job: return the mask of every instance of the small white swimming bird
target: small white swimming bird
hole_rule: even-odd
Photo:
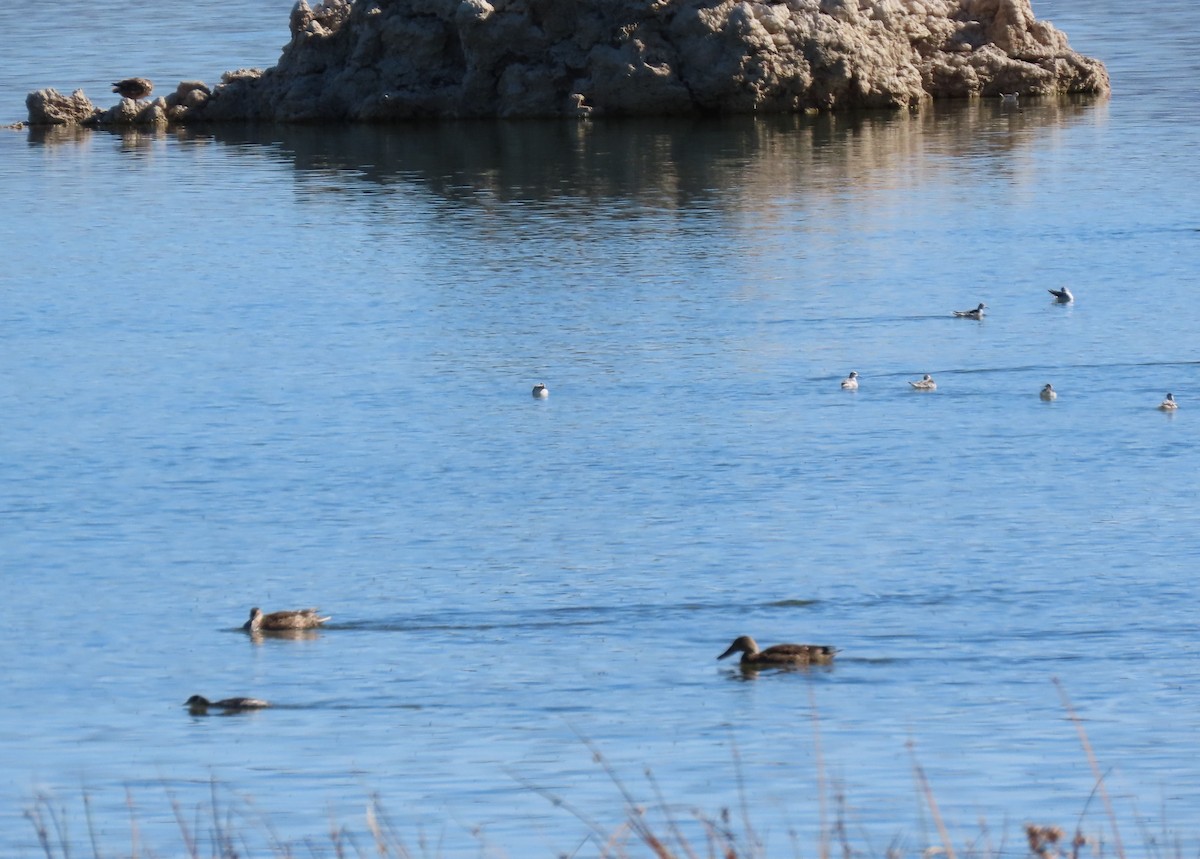
[[[1057,394],[1050,383],[1047,383],[1040,392],[1040,398],[1044,401],[1051,401],[1057,398]]]
[[[542,383],[537,383],[532,390],[532,397],[542,399],[547,398],[549,394],[548,388]]]
[[[1020,95],[1019,90],[1015,92],[1009,93],[1000,92],[1000,96],[1003,104],[1017,104]]]
[[[983,312],[987,305],[981,302],[976,308],[970,310],[960,311],[954,311],[954,316],[960,318],[967,318],[979,320],[983,318],[985,312]]]
[[[932,391],[936,390],[937,386],[930,374],[925,374],[921,380],[915,381],[909,381],[909,383],[914,389],[922,391]]]
[[[858,379],[858,373],[855,371],[851,371],[847,378],[841,382],[841,388],[847,390],[857,390],[859,386]]]
[[[1173,411],[1177,409],[1178,405],[1172,393],[1167,393],[1165,398],[1159,406],[1158,405],[1159,410],[1168,411]]]
[[[1053,295],[1057,303],[1065,304],[1073,302],[1074,298],[1068,287],[1064,287],[1060,290],[1048,289],[1048,292]]]

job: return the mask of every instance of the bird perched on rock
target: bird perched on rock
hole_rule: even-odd
[[[264,614],[260,608],[255,607],[250,610],[250,618],[243,626],[243,630],[250,632],[258,632],[264,630],[284,630],[313,629],[330,620],[329,616],[323,617],[319,616],[318,609],[314,608],[281,611],[268,614]]]
[[[184,703],[194,715],[205,715],[209,708],[215,708],[230,712],[261,709],[271,707],[270,703],[264,700],[245,697],[240,697],[211,701],[199,695],[193,695]]]
[[[970,310],[960,311],[954,311],[954,316],[959,318],[982,319],[984,315],[984,309],[988,306],[982,302],[975,308]]]
[[[153,84],[148,78],[134,77],[112,83],[113,91],[123,97],[138,101],[149,96],[153,89]]]
[[[1074,298],[1068,287],[1064,286],[1061,290],[1048,289],[1048,292],[1053,295],[1057,303],[1067,304],[1073,302]]]
[[[833,660],[837,648],[825,645],[795,644],[783,644],[772,646],[760,651],[754,639],[750,636],[739,636],[717,660],[723,659],[736,652],[742,652],[740,663],[743,668],[765,668],[830,664]]]

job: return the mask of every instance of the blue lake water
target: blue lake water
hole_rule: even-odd
[[[84,794],[103,855],[183,853],[176,812],[203,834],[214,802],[250,856],[311,840],[328,852],[331,820],[360,833],[374,794],[413,855],[600,856],[602,839],[628,819],[621,792],[593,748],[660,827],[664,806],[703,850],[697,817],[749,819],[763,855],[813,855],[839,815],[856,851],[916,853],[941,841],[913,772],[919,763],[959,850],[975,840],[1021,854],[1023,822],[1081,828],[1113,853],[1116,837],[1056,678],[1088,732],[1127,851],[1200,850],[1200,664],[1197,632],[1200,196],[1199,26],[1190,4],[1055,0],[1034,6],[1114,76],[1111,100],[940,105],[916,115],[576,123],[449,123],[378,129],[228,129],[150,134],[0,132],[0,552],[4,694],[0,698],[0,856],[43,856],[27,810],[61,809],[76,856],[89,846]],[[22,119],[28,89],[81,87],[105,105],[108,80],[139,73],[167,83],[273,63],[287,35],[287,4],[104,7],[67,2],[0,9],[0,120]],[[749,676],[714,658],[739,635],[834,644],[842,650],[830,669]],[[309,638],[252,640],[238,629],[251,608],[322,607],[334,621]],[[191,717],[181,703],[192,694],[267,697],[275,708],[234,717]],[[916,394],[906,382],[929,372],[940,388]],[[1046,290],[1066,284],[1078,301],[1056,306]],[[951,317],[984,300],[982,323]],[[1155,410],[1168,390],[1182,403],[1175,415]],[[837,384],[852,369],[862,376],[854,394]]]

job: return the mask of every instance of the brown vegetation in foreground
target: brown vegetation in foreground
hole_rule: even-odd
[[[693,809],[684,821],[665,799],[651,772],[645,772],[655,801],[648,805],[637,800],[618,774],[589,740],[581,739],[622,797],[627,818],[615,827],[605,827],[556,794],[518,778],[523,786],[580,820],[588,834],[566,857],[596,856],[600,859],[719,859],[766,859],[768,853],[756,834],[739,776],[740,821],[726,807],[713,816]],[[331,821],[326,835],[284,842],[248,799],[226,803],[222,786],[213,780],[209,799],[189,816],[169,787],[163,787],[179,830],[180,846],[166,855],[196,859],[234,859],[267,855],[284,859],[300,856],[406,859],[441,855],[420,837],[414,854],[392,823],[376,795],[371,797],[360,828]],[[794,856],[880,857],[894,859],[909,856],[984,859],[1021,855],[1043,859],[1098,859],[1108,854],[1124,859],[1126,855],[1103,775],[1083,725],[1056,679],[1066,712],[1076,728],[1095,779],[1095,788],[1084,804],[1084,813],[1095,796],[1101,796],[1110,830],[1107,835],[1083,832],[1082,821],[1070,829],[1031,821],[1024,825],[1024,847],[992,846],[986,826],[977,840],[955,847],[924,771],[913,752],[914,783],[936,826],[940,842],[906,850],[894,843],[881,854],[851,841],[846,824],[843,797],[833,796],[836,813],[832,822],[827,820],[828,800],[816,717],[818,788],[816,802],[820,834],[818,844],[793,845]],[[130,844],[126,852],[110,852],[100,846],[89,793],[82,796],[88,844],[71,840],[66,809],[49,795],[39,795],[24,815],[33,828],[45,859],[55,859],[157,856],[155,850],[142,843],[133,799],[127,790]],[[1161,845],[1148,844],[1143,852],[1149,855],[1164,855]]]

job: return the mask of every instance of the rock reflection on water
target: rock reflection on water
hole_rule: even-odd
[[[209,139],[235,147],[266,147],[302,174],[353,174],[356,187],[418,183],[425,190],[468,208],[515,200],[528,201],[622,199],[664,209],[700,208],[720,190],[740,186],[746,196],[802,190],[805,194],[869,176],[875,182],[898,181],[896,168],[922,156],[958,158],[1002,153],[1023,147],[1067,125],[1101,118],[1107,100],[1083,96],[1032,99],[1018,111],[996,99],[934,104],[918,112],[880,112],[810,116],[637,119],[592,121],[449,121],[387,126],[328,127],[223,125],[209,129],[176,132],[180,138],[198,142]],[[341,185],[327,189],[333,194],[345,190]]]
[[[701,211],[721,190],[723,206],[728,205],[730,189],[737,188],[749,207],[763,195],[840,193],[847,183],[898,184],[906,181],[904,167],[928,158],[980,158],[1026,147],[1073,123],[1104,120],[1108,99],[1086,96],[1032,98],[1017,108],[996,99],[933,103],[918,111],[752,117],[621,119],[586,121],[439,121],[397,125],[331,126],[222,124],[213,127],[100,131],[76,127],[41,127],[28,129],[30,145],[82,144],[94,134],[116,135],[123,150],[140,150],[169,139],[190,145],[213,143],[269,154],[291,165],[302,177],[340,176],[338,185],[318,187],[318,193],[341,193],[374,186],[416,185],[467,210],[512,201],[570,203],[618,199],[658,209]]]
[[[94,140],[97,133],[116,139],[123,150],[143,149],[168,140],[185,141],[196,140],[195,135],[180,128],[155,127],[149,126],[137,128],[125,127],[118,129],[107,129],[101,132],[83,125],[43,125],[27,127],[28,141],[31,145],[52,147],[56,146],[85,144]]]

